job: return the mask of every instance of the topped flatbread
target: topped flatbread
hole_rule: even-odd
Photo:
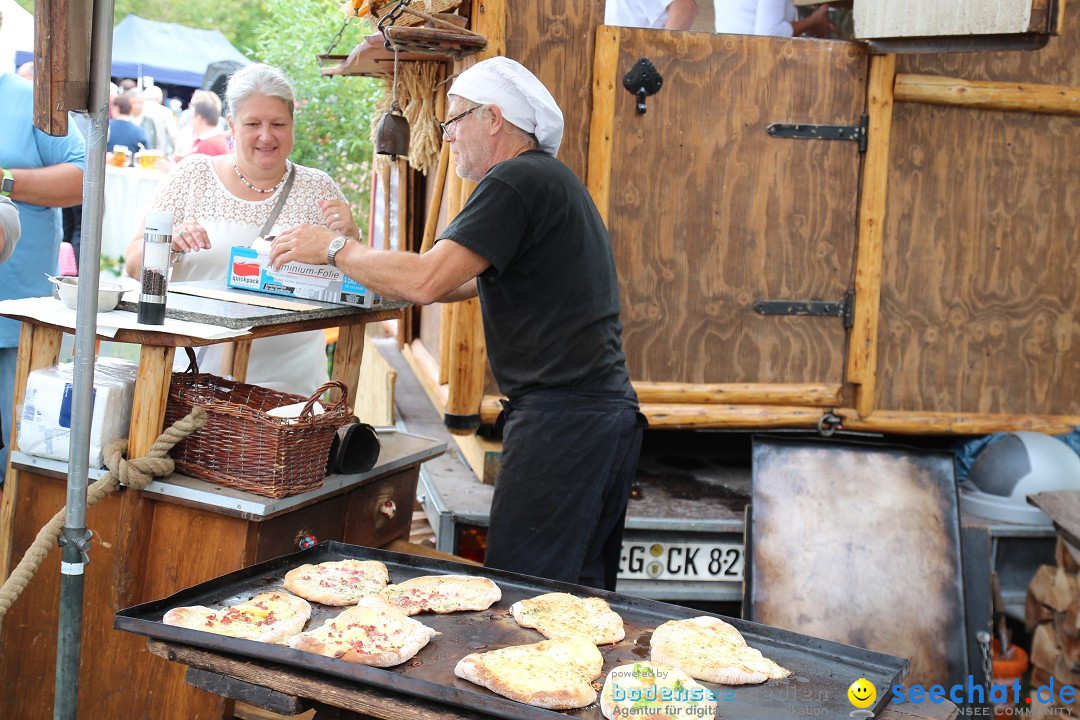
[[[601,713],[609,720],[632,718],[636,720],[697,720],[715,717],[717,704],[716,692],[698,683],[686,673],[678,669],[649,662],[640,662],[616,667],[608,673],[600,697]]]
[[[448,613],[462,611],[476,611],[485,610],[502,598],[501,590],[493,581],[484,577],[461,575],[435,575],[416,577],[400,583],[387,586],[378,595],[411,616],[423,612]]]
[[[324,562],[316,565],[306,564],[289,571],[284,577],[284,585],[286,589],[307,600],[333,606],[355,605],[361,597],[377,594],[388,584],[389,578],[386,566],[378,561],[347,559],[340,561]]]
[[[351,662],[378,667],[389,667],[410,660],[437,634],[435,630],[407,616],[399,609],[376,597],[363,597],[356,605],[325,621],[321,627],[294,636],[288,640],[289,647]]]
[[[671,621],[662,624],[652,633],[650,658],[653,662],[681,669],[696,679],[728,685],[757,684],[767,680],[787,677],[790,672],[749,646],[736,628],[718,618],[703,616],[685,620]]]
[[[556,710],[582,708],[596,701],[596,692],[591,683],[602,673],[603,657],[592,642],[579,636],[557,640],[547,640],[528,645],[508,647],[483,653],[473,653],[462,658],[455,667],[455,675],[516,701],[543,708]]]
[[[221,609],[214,609],[203,606],[175,607],[164,614],[163,624],[262,642],[277,642],[302,631],[311,614],[311,607],[305,600],[285,592],[278,591],[262,593],[245,602]]]
[[[622,640],[625,636],[622,618],[612,610],[606,601],[596,597],[582,598],[566,593],[548,593],[529,599],[521,600],[510,607],[515,620],[524,627],[534,628],[547,637],[552,639],[576,636],[586,637],[595,644],[612,644]]]

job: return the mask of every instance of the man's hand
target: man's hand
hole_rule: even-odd
[[[288,229],[276,236],[272,244],[269,263],[276,269],[289,262],[298,262],[316,265],[327,265],[327,255],[330,242],[341,234],[323,226],[307,224],[303,224]]]

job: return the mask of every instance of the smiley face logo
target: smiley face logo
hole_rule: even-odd
[[[876,689],[874,685],[864,678],[860,678],[851,684],[847,692],[850,703],[857,708],[866,708],[873,704],[876,698]]]

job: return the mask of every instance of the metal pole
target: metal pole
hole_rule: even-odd
[[[72,435],[69,456],[66,518],[60,543],[62,547],[61,580],[54,713],[54,720],[76,720],[77,711],[83,606],[83,572],[88,559],[90,533],[86,527],[86,501],[93,394],[96,323],[104,185],[114,0],[94,0],[91,43],[90,89],[83,202],[74,364]]]

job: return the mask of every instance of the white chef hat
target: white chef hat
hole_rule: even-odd
[[[507,121],[535,136],[544,152],[556,157],[563,134],[563,115],[556,102],[545,86],[526,68],[514,60],[499,56],[479,62],[459,75],[449,90],[449,94],[456,95],[476,103],[498,105]]]

